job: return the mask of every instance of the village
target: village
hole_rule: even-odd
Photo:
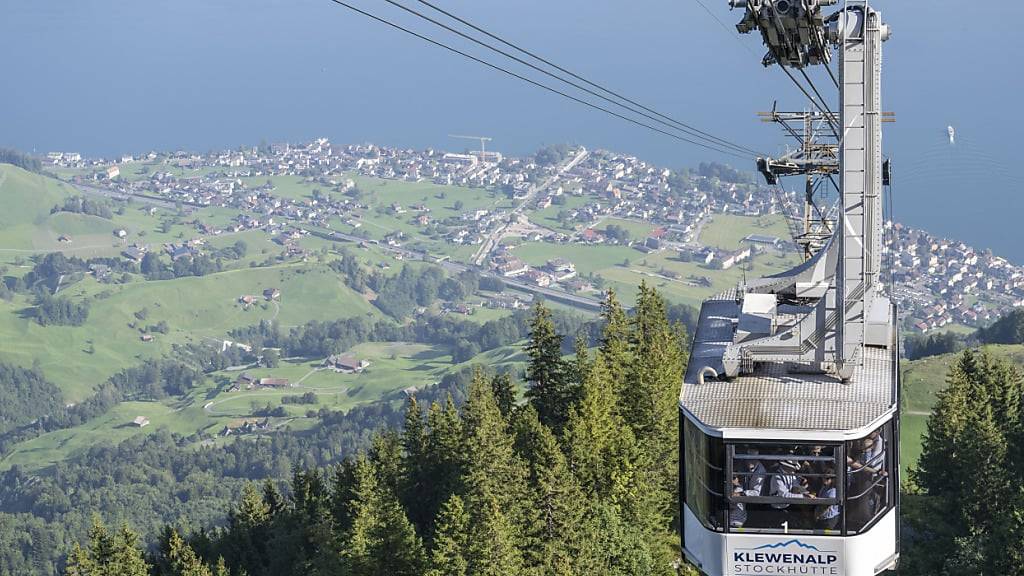
[[[728,250],[700,245],[701,226],[718,215],[765,216],[797,213],[797,194],[755,184],[752,177],[718,164],[701,165],[697,171],[675,172],[631,156],[580,148],[547,149],[533,157],[513,158],[494,151],[461,153],[390,148],[376,145],[334,145],[325,137],[301,144],[274,144],[203,155],[183,152],[147,154],[110,159],[86,159],[76,153],[50,153],[47,158],[52,167],[79,170],[71,180],[121,195],[156,198],[194,208],[215,207],[239,210],[229,225],[220,227],[194,219],[196,230],[203,237],[255,229],[267,231],[289,256],[304,256],[297,240],[309,232],[309,226],[325,229],[344,223],[355,237],[397,248],[427,236],[440,236],[447,245],[473,247],[473,262],[501,277],[574,294],[596,292],[595,287],[576,272],[576,263],[558,257],[531,267],[500,241],[513,234],[526,241],[565,244],[629,246],[644,254],[670,251],[681,261],[695,262],[709,270],[727,270],[769,250],[791,253],[797,249],[791,240],[751,232],[740,245]],[[1024,302],[1024,269],[988,252],[889,221],[886,245],[892,264],[893,291],[906,327],[923,332],[955,325],[977,327]],[[357,177],[499,191],[508,201],[440,216],[423,202],[391,203],[382,210],[390,217],[404,221],[408,226],[372,240],[362,225],[373,215],[356,182]],[[646,236],[636,238],[599,225],[609,219],[647,223],[654,227]],[[276,190],[274,177],[298,177],[314,191],[304,197],[289,197]],[[201,237],[159,247],[174,260],[201,254]],[[125,247],[124,256],[140,262],[151,247],[138,243]],[[684,280],[698,286],[708,282],[702,274]],[[543,211],[551,216],[545,222],[529,216]],[[128,167],[145,165],[129,179]]]

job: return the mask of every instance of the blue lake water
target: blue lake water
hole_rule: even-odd
[[[0,89],[0,144],[39,152],[66,150],[105,155],[178,148],[201,150],[327,136],[336,142],[375,142],[388,145],[461,149],[469,143],[448,138],[451,133],[491,136],[493,150],[524,154],[545,143],[572,142],[634,154],[673,168],[713,159],[750,166],[604,116],[388,29],[325,0],[0,0],[0,48],[5,56]],[[970,4],[943,0],[928,2],[877,1],[895,31],[886,47],[885,108],[897,112],[898,123],[887,126],[886,150],[894,159],[896,219],[984,247],[1024,263],[1018,220],[1024,208],[1024,180],[1016,153],[1024,126],[1018,104],[1024,84],[1018,61],[1024,39],[1017,25],[1024,12],[1021,3],[995,3],[983,14],[968,13]],[[521,0],[514,2],[439,0],[447,8],[660,111],[739,143],[778,153],[784,140],[774,127],[758,122],[754,112],[769,109],[776,98],[781,108],[802,108],[800,95],[780,72],[759,66],[760,40],[728,33],[692,0],[613,2],[602,0]],[[350,0],[357,5],[433,33],[380,0]],[[703,0],[730,27],[739,17],[718,0]],[[958,128],[959,144],[950,148],[946,134],[949,123]]]

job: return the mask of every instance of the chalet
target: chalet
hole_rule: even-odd
[[[280,299],[281,291],[277,288],[268,288],[263,291],[263,296],[267,301],[278,300]]]
[[[130,247],[122,251],[122,255],[129,259],[133,260],[137,262],[141,262],[145,255],[144,251],[136,247]]]
[[[188,247],[183,245],[179,246],[172,247],[169,253],[173,261],[177,262],[176,261],[187,258],[191,258],[193,255],[193,251]]]
[[[259,385],[263,387],[275,388],[279,388],[288,387],[290,384],[289,380],[285,378],[275,378],[268,377],[259,379]]]
[[[752,252],[750,248],[746,248],[727,254],[720,259],[719,264],[720,269],[727,270],[740,263],[747,260],[751,257]]]
[[[128,232],[124,229],[117,229],[113,231],[113,233],[117,238],[122,238],[120,239],[126,238]]]
[[[246,372],[241,373],[236,380],[237,383],[241,385],[251,386],[254,385],[257,379],[248,373]]]
[[[239,297],[239,302],[246,306],[251,305],[257,301],[257,297],[252,295],[243,295]]]
[[[150,334],[144,334],[140,336],[140,340],[144,342],[151,342],[154,340],[154,336]]]
[[[146,426],[150,424],[149,419],[143,416],[136,416],[132,421],[132,425],[141,428]]]
[[[549,287],[552,283],[552,279],[551,275],[535,270],[530,270],[525,274],[525,278],[530,282],[540,287]]]
[[[329,357],[324,361],[324,366],[329,367],[337,371],[345,373],[360,373],[371,364],[365,359],[361,360],[350,354],[337,354]]]
[[[62,235],[58,237],[58,242],[65,243],[71,243],[72,241],[70,237],[66,235]]]
[[[89,264],[89,271],[93,274],[95,278],[100,279],[104,278],[110,275],[110,270],[109,266],[101,264]]]

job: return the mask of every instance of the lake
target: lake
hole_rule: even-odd
[[[753,164],[687,145],[582,107],[401,34],[325,0],[147,0],[1,0],[0,45],[5,55],[4,89],[0,90],[0,144],[32,151],[71,150],[93,155],[114,155],[160,149],[212,149],[325,136],[342,143],[371,141],[385,145],[461,149],[473,143],[449,138],[449,133],[492,136],[489,149],[523,155],[546,143],[567,142],[631,153],[669,167],[690,166],[709,159],[752,169]],[[1017,60],[1024,38],[1016,27],[1024,11],[1020,3],[996,3],[986,16],[965,17],[963,2],[938,0],[929,3],[877,2],[895,31],[887,47],[884,107],[897,113],[898,123],[887,126],[886,152],[893,157],[895,212],[897,220],[969,242],[1024,264],[1024,245],[1016,231],[1024,205],[1024,179],[1013,155],[1024,124],[1016,105],[1024,85]],[[566,67],[664,113],[725,138],[771,153],[782,152],[783,135],[754,116],[778,98],[781,108],[803,108],[800,95],[779,70],[760,67],[760,38],[729,33],[693,0],[651,0],[641,3],[571,0],[520,0],[516,2],[444,0],[443,6]],[[351,0],[354,4],[432,34],[436,32],[380,0]],[[702,0],[728,27],[740,19],[718,0]],[[958,146],[949,147],[946,125],[957,128]]]

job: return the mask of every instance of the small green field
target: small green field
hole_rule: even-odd
[[[561,204],[555,204],[543,209],[530,212],[528,217],[531,222],[540,226],[564,232],[570,232],[574,230],[574,226],[563,226],[558,220],[557,215],[564,210],[567,211],[585,206],[589,202],[593,201],[593,198],[585,196],[563,195],[563,200]]]
[[[613,225],[617,226],[624,229],[630,234],[630,238],[638,241],[642,241],[649,236],[651,232],[657,228],[655,225],[645,222],[630,219],[610,218],[605,218],[599,225],[595,227],[598,230],[604,230]]]
[[[675,252],[667,251],[647,253],[626,246],[532,243],[527,241],[515,249],[515,254],[531,265],[538,266],[557,256],[573,262],[582,276],[594,274],[604,278],[607,285],[615,288],[622,300],[631,302],[635,297],[640,283],[644,281],[658,289],[669,300],[696,306],[705,298],[734,286],[745,277],[754,278],[782,271],[798,264],[798,256],[791,254],[781,255],[773,251],[758,255],[750,262],[725,270],[709,269],[697,263],[681,261]],[[699,279],[706,279],[711,286],[699,286]]]
[[[744,238],[752,234],[772,236],[785,240],[789,238],[790,233],[785,221],[781,215],[754,217],[734,215],[714,214],[705,224],[700,235],[699,242],[703,245],[729,250],[734,250],[740,247]]]

